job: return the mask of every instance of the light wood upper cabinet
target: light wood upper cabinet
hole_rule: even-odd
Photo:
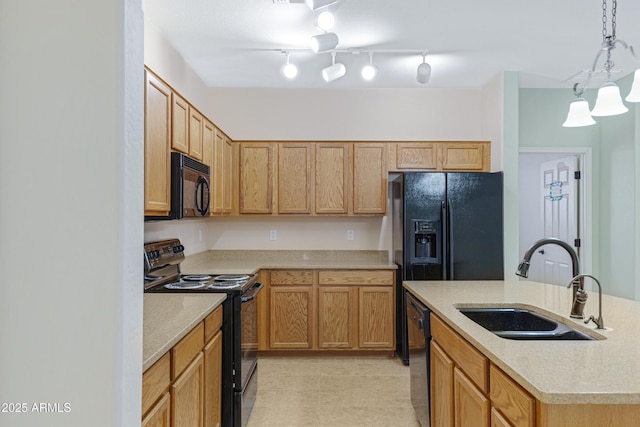
[[[197,160],[202,161],[203,159],[203,147],[204,117],[196,109],[190,106],[189,109],[189,150],[188,152],[189,156]]]
[[[172,135],[171,148],[174,150],[189,155],[189,131],[190,121],[189,106],[188,102],[175,92],[172,92]]]
[[[489,141],[425,141],[423,142],[404,142],[388,143],[388,165],[389,171],[466,171],[487,172],[491,171],[490,158],[491,145]]]
[[[171,164],[170,156],[171,134],[171,89],[149,71],[145,69],[145,102],[144,137],[144,215],[152,215],[165,216],[170,212],[170,186]]]
[[[231,140],[223,133],[217,129],[215,131],[213,147],[213,162],[211,179],[212,179],[211,215],[230,214],[232,209],[232,198],[233,164],[232,160],[233,152],[233,148]]]
[[[476,142],[472,143],[456,143],[441,143],[439,147],[440,151],[440,168],[444,171],[486,171],[490,170],[490,152],[489,143]]]
[[[241,143],[240,148],[240,214],[271,214],[273,210],[274,166],[275,148],[275,144],[267,143]]]
[[[387,148],[384,143],[355,143],[353,147],[353,214],[382,214],[386,213],[387,201],[387,175],[386,152]]]
[[[350,167],[350,144],[342,143],[318,143],[314,145],[316,150],[315,157],[315,213],[320,214],[348,214],[349,177]]]
[[[434,143],[396,143],[395,169],[410,169],[433,170],[437,170],[437,145]]]
[[[314,145],[307,143],[280,143],[278,146],[278,176],[277,180],[278,186],[278,213],[285,214],[310,214],[312,209],[311,204],[313,197],[312,190]]]

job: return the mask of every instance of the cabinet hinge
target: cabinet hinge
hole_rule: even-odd
[[[575,239],[574,242],[574,246],[578,248],[581,247],[581,239]]]
[[[581,179],[581,171],[574,171],[574,178],[577,180]]]

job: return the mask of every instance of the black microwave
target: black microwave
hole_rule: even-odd
[[[209,212],[210,202],[210,167],[196,160],[181,153],[175,152],[171,152],[171,209],[168,216],[146,216],[144,220],[156,220],[189,218],[206,216]]]

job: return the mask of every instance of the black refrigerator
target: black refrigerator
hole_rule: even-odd
[[[429,172],[413,172],[390,176],[390,182],[392,198],[394,261],[398,266],[397,313],[397,352],[403,359],[404,363],[408,365],[408,354],[405,298],[401,283],[405,280],[500,280],[504,278],[503,263],[503,172],[489,173],[459,172],[451,173]]]

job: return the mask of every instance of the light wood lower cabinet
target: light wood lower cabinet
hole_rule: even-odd
[[[142,427],[220,427],[221,404],[222,308],[220,305],[153,365],[144,372],[142,383]]]
[[[490,404],[489,400],[457,366],[454,370],[454,423],[455,427],[488,427],[490,422]]]
[[[436,426],[449,427],[453,426],[454,419],[453,386],[454,364],[453,362],[435,341],[431,341],[430,348],[431,356],[430,354],[431,388],[430,392],[431,402],[431,425]]]
[[[268,344],[260,350],[300,349],[317,350],[393,350],[395,346],[395,273],[390,270],[272,270],[267,275],[266,285],[268,289],[268,299],[259,303],[260,318],[269,323],[262,328],[268,334],[268,340],[259,340]]]
[[[310,349],[313,345],[314,304],[313,291],[313,271],[271,271],[269,294],[269,312],[270,349]]]

